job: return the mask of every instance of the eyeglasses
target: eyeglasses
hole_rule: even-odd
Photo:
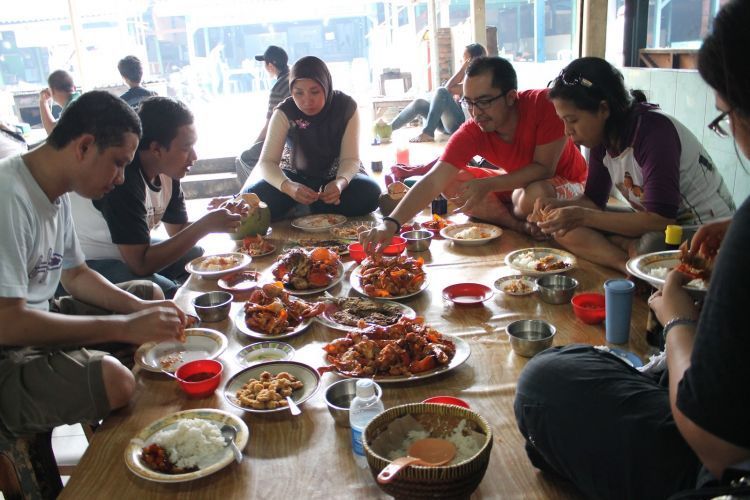
[[[505,96],[509,92],[507,91],[491,98],[478,99],[473,101],[463,96],[460,101],[463,107],[470,109],[475,107],[481,110],[485,110],[489,108],[495,100]]]
[[[726,130],[730,130],[730,120],[729,111],[724,111],[711,122],[706,126],[720,137],[724,138],[729,136],[731,134]]]
[[[565,70],[562,70],[559,75],[548,83],[548,87],[553,87],[558,81],[562,83],[567,86],[574,86],[579,85],[588,88],[595,87],[592,81],[584,77],[579,74],[571,72],[566,73]]]

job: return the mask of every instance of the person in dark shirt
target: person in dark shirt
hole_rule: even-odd
[[[244,184],[252,169],[258,162],[273,111],[280,103],[290,96],[288,55],[281,47],[270,45],[263,54],[255,56],[256,61],[264,61],[265,68],[269,75],[276,80],[270,92],[265,124],[254,141],[254,146],[242,153],[236,164],[236,170],[240,183]]]
[[[141,101],[149,97],[157,95],[155,91],[149,90],[140,85],[143,75],[143,69],[141,61],[135,56],[130,55],[125,57],[118,62],[118,70],[125,83],[126,83],[130,89],[120,96],[124,100],[133,108],[137,108]]]
[[[720,479],[725,483],[750,470],[750,426],[747,421],[750,375],[750,337],[745,310],[750,299],[747,281],[750,277],[750,198],[746,199],[732,219],[704,224],[690,241],[690,252],[716,261],[701,311],[682,286],[691,278],[677,271],[671,271],[661,292],[655,293],[648,302],[664,326],[667,377],[658,378],[638,371],[616,358],[587,346],[575,345],[543,351],[528,363],[519,380],[515,405],[516,418],[532,463],[540,469],[569,479],[589,498],[666,498],[680,490],[706,486]],[[732,133],[742,154],[750,159],[750,68],[746,63],[745,49],[750,43],[750,3],[745,0],[731,0],[720,10],[698,56],[699,73],[714,90],[719,115],[708,127],[724,137]]]
[[[138,113],[143,126],[143,134],[133,161],[126,167],[124,183],[94,202],[75,196],[70,197],[78,234],[88,265],[113,282],[125,281],[136,277],[148,279],[160,285],[166,297],[172,297],[187,275],[185,268],[187,262],[202,255],[203,249],[195,245],[202,238],[211,232],[231,232],[239,226],[242,209],[230,210],[226,206],[216,208],[194,222],[189,223],[180,181],[188,172],[196,159],[194,147],[197,137],[192,114],[184,104],[171,98],[156,96],[143,101]],[[170,238],[162,241],[151,240],[151,231],[162,221]]]

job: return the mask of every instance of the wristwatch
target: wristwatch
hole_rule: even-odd
[[[669,320],[664,326],[662,333],[664,342],[666,343],[667,336],[670,330],[674,327],[678,325],[691,325],[695,326],[697,323],[697,321],[691,318],[681,317],[677,316]]]

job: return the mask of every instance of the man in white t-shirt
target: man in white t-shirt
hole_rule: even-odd
[[[30,152],[0,160],[0,278],[0,439],[48,430],[59,425],[102,419],[109,411],[127,405],[135,389],[135,380],[129,369],[107,353],[81,347],[113,342],[137,345],[150,341],[176,340],[181,336],[185,321],[184,313],[171,301],[145,301],[113,285],[85,264],[73,224],[68,193],[72,191],[89,198],[99,198],[123,181],[124,168],[132,160],[141,132],[139,118],[124,101],[104,91],[95,91],[83,95],[69,106],[44,144]],[[59,282],[83,307],[103,312],[98,316],[73,316],[57,313],[59,302],[50,303]],[[159,289],[146,282],[149,295],[162,299]],[[105,315],[105,310],[119,314]]]

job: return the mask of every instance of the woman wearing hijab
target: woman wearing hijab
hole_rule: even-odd
[[[251,176],[242,191],[256,193],[270,208],[273,221],[282,218],[296,205],[307,205],[312,213],[337,213],[349,216],[358,216],[372,212],[377,208],[380,188],[376,182],[364,174],[358,151],[359,121],[356,102],[346,94],[332,90],[332,81],[330,73],[324,62],[317,57],[307,56],[296,62],[289,73],[291,95],[276,108],[270,120],[268,133],[258,164],[261,180],[257,181]]]

